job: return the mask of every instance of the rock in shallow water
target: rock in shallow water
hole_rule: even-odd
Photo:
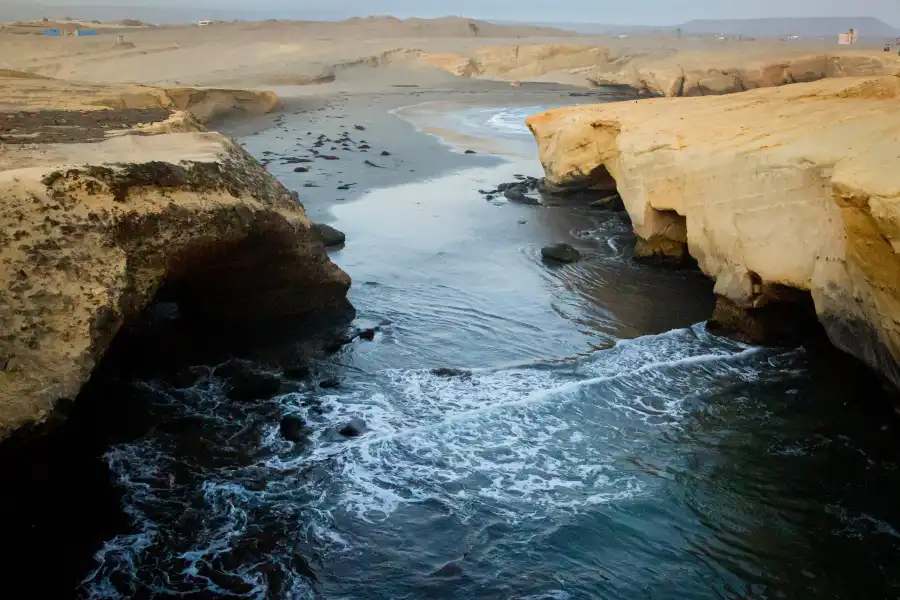
[[[504,191],[504,197],[511,202],[515,203],[535,206],[540,205],[540,201],[538,199],[527,196],[521,189],[521,188],[517,186],[508,189]]]
[[[552,245],[541,248],[541,255],[544,260],[565,263],[570,263],[578,261],[581,257],[580,253],[570,245],[562,243]]]
[[[367,425],[362,419],[354,418],[349,421],[343,428],[339,430],[340,435],[350,438],[362,435],[367,429]]]
[[[279,425],[279,430],[282,437],[288,441],[299,442],[306,440],[306,430],[305,423],[302,418],[296,415],[288,415],[283,417]]]
[[[331,379],[324,380],[319,383],[319,387],[322,389],[335,389],[340,387],[341,383],[336,377]]]
[[[432,374],[439,377],[466,377],[471,376],[471,372],[465,369],[449,368],[439,368],[431,370]]]
[[[231,377],[226,394],[229,399],[236,401],[246,402],[270,399],[279,393],[281,386],[280,378],[274,374],[253,369],[238,372]]]
[[[326,224],[314,224],[313,229],[318,233],[326,247],[331,247],[343,245],[346,240],[345,234],[337,229]]]

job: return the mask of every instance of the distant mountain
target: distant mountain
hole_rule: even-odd
[[[701,20],[688,21],[679,27],[684,34],[715,34],[766,37],[781,37],[793,35],[808,37],[836,36],[852,28],[863,38],[900,36],[899,30],[876,18],[868,17],[813,17],[809,18],[773,18],[751,19]]]

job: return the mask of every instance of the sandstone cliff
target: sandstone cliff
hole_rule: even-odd
[[[810,53],[782,49],[778,51],[737,52],[733,50],[693,52],[674,52],[665,56],[618,55],[615,61],[605,64],[599,63],[585,75],[593,85],[627,85],[643,94],[682,97],[728,94],[760,88],[815,81],[825,78],[888,75],[900,72],[900,58],[893,53],[857,51]]]
[[[440,69],[457,76],[514,81],[551,81],[587,87],[612,85],[629,87],[642,94],[658,96],[693,96],[718,95],[837,77],[889,75],[900,72],[900,56],[879,51],[816,51],[810,48],[762,47],[758,44],[739,44],[693,51],[678,50],[666,47],[647,48],[637,47],[611,48],[593,45],[566,43],[481,46],[464,53],[443,53],[410,51],[402,57],[413,58],[426,65]]]
[[[95,110],[99,108],[132,109],[160,109],[168,111],[187,111],[203,123],[234,113],[246,113],[252,115],[263,115],[279,107],[278,97],[273,92],[261,91],[218,89],[200,89],[184,87],[157,87],[142,85],[114,84],[86,84],[50,78],[23,72],[0,69],[0,108],[32,110]]]
[[[120,328],[138,316],[162,289],[177,301],[183,313],[230,324],[303,315],[322,309],[345,306],[349,277],[332,264],[297,199],[229,138],[203,130],[190,115],[155,109],[120,108],[82,112],[40,110],[5,114],[4,127],[18,133],[0,152],[0,275],[5,286],[0,296],[0,439],[16,428],[45,419],[60,398],[74,398]]]
[[[531,117],[527,122],[538,143],[548,182],[563,189],[616,185],[645,249],[673,252],[685,244],[704,272],[715,279],[722,320],[749,327],[750,338],[757,336],[757,318],[772,306],[793,304],[811,296],[816,311],[834,345],[861,359],[900,386],[900,207],[900,110],[900,77],[834,79],[710,98],[655,99],[560,109]]]

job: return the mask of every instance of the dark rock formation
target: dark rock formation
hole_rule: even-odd
[[[307,433],[305,423],[302,418],[296,415],[288,415],[283,417],[279,424],[279,431],[281,436],[285,439],[296,443],[305,441]]]
[[[570,245],[563,243],[559,243],[541,248],[541,252],[542,258],[546,261],[564,263],[570,263],[578,261],[581,257],[579,252]]]
[[[326,224],[315,224],[313,227],[314,231],[320,236],[323,244],[327,247],[339,246],[344,244],[346,240],[345,234],[337,229]]]
[[[368,430],[365,422],[362,419],[354,418],[342,428],[339,430],[339,434],[345,437],[351,438],[360,436]]]

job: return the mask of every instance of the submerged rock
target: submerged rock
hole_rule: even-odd
[[[467,377],[471,376],[471,371],[465,369],[451,368],[440,368],[434,369],[430,371],[433,375],[440,377]]]
[[[367,424],[361,419],[355,418],[350,420],[347,424],[340,429],[338,433],[343,436],[348,438],[357,437],[361,435],[367,431]]]
[[[303,419],[296,415],[288,415],[283,417],[279,424],[279,431],[281,436],[288,441],[297,442],[305,441],[307,433],[306,425]]]
[[[329,225],[317,223],[313,225],[313,230],[321,237],[323,244],[327,247],[331,247],[343,245],[346,241],[346,237],[344,233]]]
[[[334,378],[324,380],[319,383],[319,387],[322,389],[335,389],[340,387],[341,383],[339,379]]]
[[[459,577],[464,574],[463,568],[456,562],[449,562],[431,574],[430,577],[443,578],[450,578]]]
[[[578,261],[581,256],[576,249],[569,245],[564,243],[559,243],[541,248],[541,257],[545,260],[563,263],[570,263]]]

